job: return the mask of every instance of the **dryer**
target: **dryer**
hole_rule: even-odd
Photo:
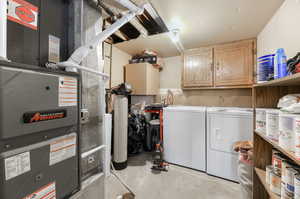
[[[208,108],[207,111],[207,173],[215,176],[234,181],[238,181],[237,171],[238,157],[238,153],[234,152],[233,147],[234,147],[234,143],[238,141],[251,140],[253,139],[253,110],[248,108]]]

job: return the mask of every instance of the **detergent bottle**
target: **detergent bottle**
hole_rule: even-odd
[[[287,58],[285,52],[283,48],[279,48],[276,52],[274,62],[274,79],[282,78],[283,77],[287,76]]]

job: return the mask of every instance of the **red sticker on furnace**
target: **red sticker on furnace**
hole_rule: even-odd
[[[38,7],[35,6],[23,0],[9,0],[8,3],[8,20],[12,21],[30,28],[34,30],[37,30],[38,24]]]
[[[29,9],[23,6],[20,6],[16,8],[15,12],[18,17],[22,20],[28,23],[30,23],[34,22],[35,18],[35,16],[33,12]]]

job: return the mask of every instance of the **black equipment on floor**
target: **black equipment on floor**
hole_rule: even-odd
[[[159,119],[154,119],[156,120],[151,120],[148,124],[146,138],[146,150],[149,151],[154,151],[156,148],[156,143],[157,145],[160,141],[160,123]]]
[[[146,123],[145,116],[141,114],[139,114],[129,113],[128,124],[128,154],[131,155],[135,155],[140,153],[143,152],[144,145],[145,141],[146,131]]]

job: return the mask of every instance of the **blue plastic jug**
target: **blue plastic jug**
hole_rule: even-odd
[[[287,58],[285,52],[283,48],[279,48],[276,52],[275,56],[274,65],[274,79],[282,78],[283,77],[287,76]]]

